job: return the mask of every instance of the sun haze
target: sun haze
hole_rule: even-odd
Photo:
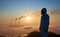
[[[33,18],[31,16],[27,16],[26,18],[25,16],[25,20],[28,22]]]

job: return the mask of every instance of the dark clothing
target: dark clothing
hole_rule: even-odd
[[[41,37],[48,37],[48,33],[49,21],[49,15],[45,13],[41,16],[41,18],[40,29],[41,33]]]

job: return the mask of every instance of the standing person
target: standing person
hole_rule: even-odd
[[[41,21],[39,30],[41,31],[41,37],[48,37],[48,33],[49,21],[49,15],[47,13],[47,9],[45,8],[44,7],[41,11],[41,16],[42,14],[41,19]]]

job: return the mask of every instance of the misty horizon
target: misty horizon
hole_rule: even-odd
[[[60,35],[60,0],[0,0],[0,35],[2,35],[8,37],[13,37],[22,36],[22,37],[28,34],[33,31],[39,31],[39,27],[41,20],[41,10],[42,8],[46,8],[47,9],[47,13],[50,17],[49,31],[50,32],[52,32]]]

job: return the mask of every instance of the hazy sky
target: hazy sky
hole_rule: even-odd
[[[60,8],[60,0],[0,0],[0,17],[2,18],[6,17],[4,18],[8,17],[11,18],[12,17],[16,17],[21,15],[25,13],[28,13],[32,11],[38,10],[40,8],[45,8],[43,7],[48,8],[53,8],[51,9],[56,8]]]
[[[33,12],[35,12],[34,15],[31,17],[32,20],[28,21],[26,19],[25,20],[23,19],[22,20],[19,20],[23,22],[20,22],[22,26],[23,25],[23,26],[26,25],[26,26],[29,25],[29,26],[34,26],[34,27],[36,26],[39,27],[39,24],[40,24],[40,12],[39,11],[41,10],[41,8],[44,8],[44,7],[48,9],[48,12],[50,17],[50,27],[49,28],[53,29],[51,31],[55,32],[60,34],[60,0],[0,0],[0,18],[1,20],[0,20],[0,34],[2,33],[2,34],[5,33],[9,35],[17,34],[20,35],[19,32],[23,32],[26,31],[27,32],[28,30],[22,30],[20,31],[20,28],[16,29],[15,28],[12,28],[7,25],[10,25],[10,20],[11,18],[15,18],[20,16],[26,14],[26,13],[31,13],[31,12],[33,13]],[[35,11],[37,11],[37,13]],[[37,17],[36,15],[38,15]],[[14,31],[16,31],[16,33]],[[15,22],[14,23],[15,24]],[[10,31],[10,30],[12,30]],[[9,31],[7,32],[7,31]],[[10,32],[8,33],[8,32]],[[12,34],[12,33],[14,33]],[[55,8],[55,9],[54,9]],[[31,24],[31,25],[30,24]],[[15,36],[15,35],[14,36]]]

